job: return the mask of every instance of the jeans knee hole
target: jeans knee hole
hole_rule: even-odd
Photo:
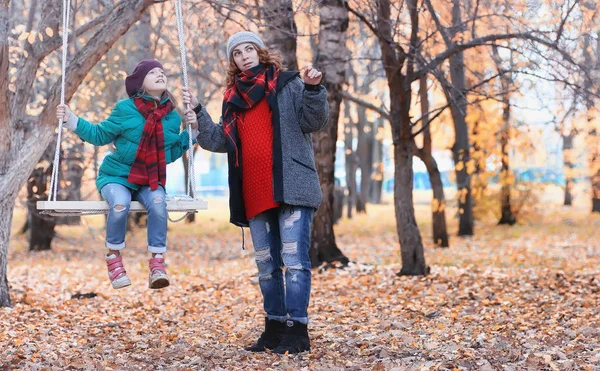
[[[267,247],[267,249],[257,250],[255,252],[255,259],[257,263],[264,263],[269,261],[272,260],[271,253],[270,255],[270,251]]]
[[[153,198],[155,199],[153,200],[155,204],[159,204],[163,202],[163,198],[159,197],[155,197],[157,198]]]
[[[297,245],[298,245],[297,241],[292,241],[294,242],[283,242],[283,246],[282,251],[283,254],[296,254],[297,252]]]
[[[273,276],[271,272],[263,274],[259,274],[259,281],[270,280],[274,277]]]
[[[118,212],[122,212],[127,208],[123,205],[118,204],[113,207],[114,210]]]
[[[296,223],[301,217],[301,212],[300,210],[296,210],[290,214],[284,221],[284,227],[285,229],[289,229],[293,227],[294,223]]]

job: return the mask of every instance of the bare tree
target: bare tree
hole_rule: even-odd
[[[428,172],[432,188],[433,195],[432,204],[432,235],[434,243],[438,246],[443,247],[449,247],[449,239],[447,229],[445,211],[446,204],[441,174],[437,162],[433,156],[432,148],[431,125],[429,118],[430,110],[427,81],[427,77],[423,75],[420,79],[419,93],[421,109],[421,124],[423,128],[423,147],[420,149],[414,146],[416,156],[424,163]]]
[[[500,176],[501,182],[501,217],[498,224],[503,224],[514,225],[517,221],[511,205],[512,171],[510,167],[509,149],[510,143],[511,121],[511,89],[514,84],[513,72],[515,69],[513,52],[508,52],[510,54],[506,71],[504,70],[503,61],[498,50],[498,46],[492,46],[492,55],[497,69],[500,76],[501,88],[503,92],[501,100],[503,105],[502,124],[499,135],[500,139],[501,172]]]
[[[333,229],[334,221],[333,217],[334,171],[335,155],[340,105],[342,99],[341,90],[346,81],[346,67],[348,52],[346,46],[348,23],[348,13],[343,0],[323,0],[320,5],[320,12],[319,41],[314,65],[324,73],[323,85],[327,88],[330,112],[328,128],[313,135],[316,165],[323,194],[323,202],[314,216],[311,240],[311,261],[316,268],[321,262],[339,261],[345,264],[348,260],[337,246]]]
[[[394,147],[395,168],[394,181],[394,200],[398,233],[401,247],[402,268],[398,275],[421,275],[429,273],[429,269],[425,263],[422,240],[415,218],[412,190],[413,186],[412,158],[414,147],[413,121],[410,114],[412,95],[412,82],[419,80],[422,76],[433,73],[445,62],[454,58],[460,66],[461,53],[472,48],[486,46],[506,40],[519,39],[543,48],[547,51],[556,51],[564,61],[573,66],[578,66],[569,53],[561,49],[560,43],[562,35],[561,27],[553,34],[531,30],[517,30],[506,33],[490,33],[465,40],[466,34],[459,37],[449,37],[445,28],[441,24],[431,2],[426,0],[429,13],[420,11],[417,0],[409,0],[399,4],[393,3],[394,17],[392,19],[392,4],[387,0],[379,0],[365,5],[358,2],[351,7],[351,12],[361,19],[378,38],[382,52],[382,57],[390,94],[390,117]],[[445,49],[428,59],[425,40],[419,40],[419,18],[425,14],[433,18],[436,29],[427,35],[427,39],[433,39],[438,32],[445,41]],[[464,111],[463,98],[465,87],[460,85],[462,71],[450,69],[458,81],[456,101],[448,103]],[[456,133],[456,137],[466,139],[466,149],[469,145],[468,132]],[[461,157],[454,160],[464,162],[468,155],[459,153]],[[563,26],[571,12],[567,12],[561,20]],[[469,204],[468,189],[462,202]],[[453,18],[460,18],[460,13],[453,11]],[[467,183],[466,179],[460,186],[464,188]],[[409,20],[409,25],[398,20]],[[401,44],[400,40],[404,40],[406,44]]]

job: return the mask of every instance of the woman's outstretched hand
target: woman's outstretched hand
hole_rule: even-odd
[[[321,72],[316,69],[312,67],[308,67],[305,71],[303,79],[305,84],[312,85],[318,85],[320,82],[322,78],[322,72]]]

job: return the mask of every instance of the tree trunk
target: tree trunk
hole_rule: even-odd
[[[12,155],[12,140],[13,132],[8,124],[11,117],[11,106],[9,84],[10,79],[9,72],[9,45],[8,38],[9,16],[9,0],[0,0],[0,176],[3,177],[8,172]],[[10,211],[12,214],[12,207]]]
[[[466,120],[467,110],[465,66],[463,52],[460,52],[449,59],[450,69],[450,73],[452,85],[449,89],[449,93],[450,97],[449,102],[455,130],[455,142],[452,149],[456,175],[459,215],[459,236],[470,236],[474,234],[474,226],[473,199],[471,185],[471,176],[467,170],[467,165],[470,160],[470,151],[469,132]],[[461,17],[460,0],[453,0],[453,10],[452,14],[453,26],[451,32],[451,36],[456,35],[461,29],[462,22]]]
[[[348,194],[347,199],[347,218],[351,220],[356,203],[357,198],[356,173],[356,154],[353,148],[354,133],[353,128],[354,124],[351,117],[350,110],[350,103],[346,101],[344,104],[344,116],[345,150],[345,158],[346,180]]]
[[[357,127],[357,133],[358,139],[357,144],[356,157],[358,161],[358,165],[361,171],[360,191],[357,192],[356,207],[357,213],[366,213],[366,209],[370,184],[373,165],[373,159],[372,152],[374,137],[373,126],[368,120],[365,107],[357,106],[357,113],[358,118]]]
[[[384,175],[383,152],[383,136],[379,134],[379,131],[383,129],[384,123],[383,118],[380,118],[373,123],[374,137],[372,151],[372,164],[371,181],[369,187],[369,195],[368,199],[370,204],[381,204]]]
[[[510,102],[507,94],[506,95],[503,114],[503,125],[500,134],[501,156],[501,162],[502,166],[500,179],[502,184],[501,193],[501,218],[498,224],[505,224],[512,225],[516,224],[516,219],[512,210],[511,203],[512,173],[510,168],[509,155],[510,127]]]
[[[587,112],[587,121],[589,126],[587,130],[588,135],[587,138],[588,160],[589,173],[591,185],[591,190],[592,212],[600,212],[600,154],[599,150],[600,142],[600,128],[596,126],[598,121],[591,116],[594,103],[590,94],[595,82],[590,78],[586,78],[584,83],[585,91],[585,100]],[[584,38],[583,48],[584,54],[584,65],[590,67],[594,64],[592,55],[590,51],[591,47],[591,38],[590,34],[586,34]]]
[[[588,129],[588,155],[591,190],[592,212],[600,212],[600,154],[597,147],[600,146],[600,132],[595,128]]]
[[[13,209],[18,192],[25,183],[46,148],[55,136],[55,107],[59,104],[60,90],[60,81],[45,93],[46,103],[41,113],[34,117],[28,116],[26,107],[32,94],[32,89],[38,73],[48,73],[39,67],[41,61],[56,49],[59,36],[57,28],[60,10],[59,1],[44,1],[40,20],[38,25],[40,29],[52,28],[56,36],[25,47],[30,56],[19,64],[15,93],[9,95],[8,82],[10,78],[8,71],[8,42],[7,27],[9,0],[0,0],[0,190],[0,270],[0,305],[8,305],[10,301],[6,276],[7,256]],[[71,60],[67,69],[65,99],[69,101],[85,77],[93,67],[110,48],[139,18],[154,1],[150,0],[132,0],[122,4],[114,10],[77,54]]]
[[[83,175],[85,170],[84,155],[85,151],[83,142],[77,139],[76,139],[74,144],[70,145],[66,152],[66,167],[65,186],[66,194],[64,199],[70,201],[82,200],[81,188]],[[69,216],[67,217],[60,217],[56,224],[63,225],[79,225],[81,220],[81,216]]]
[[[49,145],[36,169],[31,173],[27,183],[27,220],[29,235],[29,251],[37,251],[50,250],[52,240],[55,235],[56,218],[52,217],[41,215],[36,208],[37,201],[43,200],[47,200],[47,190],[52,172],[52,159],[55,144]],[[45,168],[44,164],[51,164]]]
[[[575,131],[571,130],[568,135],[562,134],[563,146],[563,152],[564,169],[565,181],[564,204],[566,206],[571,206],[573,201],[572,188],[573,190],[573,174],[574,170],[573,153],[573,146],[574,132]]]
[[[443,247],[449,247],[449,240],[447,230],[445,215],[445,196],[440,172],[436,161],[432,154],[432,142],[430,124],[428,114],[430,110],[428,96],[427,77],[423,76],[420,80],[420,85],[419,92],[421,105],[422,121],[422,125],[424,125],[423,136],[423,149],[415,151],[417,155],[425,164],[428,172],[433,192],[432,209],[432,233],[434,244]]]
[[[422,241],[415,217],[413,195],[413,139],[402,135],[401,124],[410,129],[409,111],[405,109],[402,116],[404,120],[394,120],[392,128],[395,137],[400,139],[394,143],[394,159],[395,165],[394,182],[394,200],[396,219],[396,225],[401,247],[402,268],[398,275],[425,275],[429,273],[429,267],[426,266]],[[399,100],[393,99],[393,102]]]
[[[329,117],[329,124],[327,128],[313,135],[316,165],[323,194],[323,202],[314,215],[313,224],[310,256],[314,267],[319,266],[321,262],[340,261],[345,264],[349,261],[337,246],[333,229],[333,215],[334,169],[337,134],[341,97],[341,89],[346,80],[346,63],[348,52],[346,46],[348,23],[348,12],[342,0],[323,0],[320,7],[320,18],[319,41],[314,65],[324,73],[323,85],[327,88],[330,112]]]
[[[389,40],[393,40],[390,21],[391,17],[390,4],[389,0],[378,0],[377,5],[377,27],[380,34],[379,38],[382,54],[383,64],[389,86],[391,107],[390,118],[394,148],[394,201],[397,233],[399,237],[402,263],[402,267],[398,275],[425,275],[429,273],[429,268],[425,263],[423,246],[421,237],[415,217],[413,195],[413,149],[414,141],[410,116],[411,96],[411,83],[414,71],[414,60],[400,60],[395,47]],[[416,48],[418,43],[417,33],[419,29],[418,20],[417,0],[410,0],[406,3],[410,13],[411,29],[411,47]],[[406,76],[402,75],[403,63],[406,63]]]
[[[282,53],[285,67],[290,70],[297,70],[298,66],[296,54],[297,42],[296,43],[297,31],[294,15],[292,0],[265,0],[263,7],[263,21],[266,26],[263,36],[266,47],[278,50]]]
[[[9,242],[12,219],[12,212],[15,206],[15,197],[0,197],[0,210],[11,210],[0,219],[0,246],[3,248],[0,248],[0,307],[7,307],[12,305],[12,303],[9,292],[9,288],[7,276],[7,247]]]

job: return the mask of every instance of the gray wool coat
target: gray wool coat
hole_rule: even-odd
[[[273,168],[274,198],[276,202],[292,205],[318,208],[323,198],[315,163],[311,133],[324,129],[328,124],[329,108],[326,89],[322,85],[314,86],[304,84],[297,71],[283,71],[280,75],[277,88],[276,103],[272,105],[273,143]],[[239,166],[235,167],[235,155],[227,145],[222,125],[214,122],[203,106],[195,107],[199,127],[197,141],[203,149],[214,152],[228,152],[228,158],[230,201],[230,222],[238,226],[248,226],[242,194],[241,169],[244,163],[238,150],[238,162]],[[240,148],[242,143],[237,143]]]

